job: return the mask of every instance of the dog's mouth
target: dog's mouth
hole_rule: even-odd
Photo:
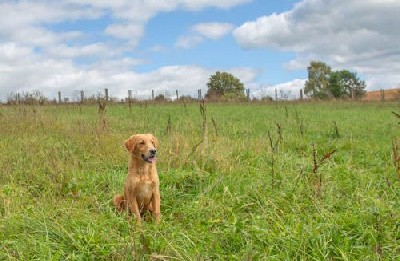
[[[143,154],[142,155],[141,154],[142,158],[145,162],[152,163],[156,162],[156,156],[154,155],[147,156]]]

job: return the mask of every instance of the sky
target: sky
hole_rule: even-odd
[[[39,90],[48,98],[56,98],[58,91],[72,99],[78,91],[84,90],[86,97],[103,93],[104,88],[108,88],[111,97],[125,98],[131,89],[135,98],[150,98],[152,89],[157,93],[173,97],[177,89],[180,95],[190,95],[196,97],[198,88],[206,92],[209,77],[217,71],[229,72],[242,81],[253,97],[272,95],[276,91],[291,96],[297,96],[307,77],[307,67],[312,60],[323,61],[334,70],[346,69],[357,73],[361,80],[365,80],[368,90],[396,88],[400,86],[400,22],[399,18],[400,0],[283,0],[277,1],[255,0],[28,0],[0,0],[0,100],[5,100],[10,94]]]

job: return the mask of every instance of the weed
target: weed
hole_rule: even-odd
[[[313,176],[316,181],[316,194],[319,199],[322,195],[322,172],[318,173],[318,170],[322,164],[326,162],[326,160],[330,159],[333,154],[337,151],[336,149],[332,151],[329,153],[324,154],[322,158],[318,161],[317,157],[317,150],[314,142],[313,145],[312,153],[313,157],[313,168],[312,170]]]
[[[277,143],[282,144],[283,140],[283,135],[282,126],[278,123],[276,123],[277,129],[278,138]]]
[[[214,129],[216,138],[217,136],[218,138],[218,130],[216,120],[215,122],[214,118],[212,118],[212,122]]]
[[[382,258],[383,253],[382,244],[382,236],[383,238],[382,231],[382,227],[381,222],[382,224],[381,218],[379,212],[376,211],[373,213],[374,217],[374,222],[373,226],[375,231],[376,237],[376,241],[374,249],[376,254],[378,258],[378,260],[381,260]]]
[[[301,137],[303,137],[305,132],[304,131],[304,127],[303,120],[300,118],[299,113],[297,109],[295,109],[295,117],[297,125],[300,131]]]
[[[166,129],[166,134],[170,134],[172,129],[171,115],[169,114],[168,113],[168,117]]]
[[[275,144],[273,141],[273,139],[270,132],[269,131],[267,132],[270,145],[271,151],[271,189],[274,190],[275,180],[275,154],[277,150],[278,144],[278,140]]]
[[[205,100],[203,99],[202,99],[199,106],[201,116],[202,120],[202,129],[203,133],[202,146],[202,153],[203,155],[208,147],[208,130],[207,117]]]
[[[396,116],[397,119],[400,119],[400,114],[393,111],[392,110],[392,114]],[[400,122],[397,123],[400,124]]]
[[[400,152],[399,146],[399,142],[397,139],[393,139],[392,142],[392,160],[396,170],[398,180],[400,181],[400,155],[399,150]]]
[[[106,115],[106,111],[107,101],[105,99],[99,98],[98,99],[98,108],[99,120],[100,126],[103,131],[106,130],[107,127],[105,113]]]

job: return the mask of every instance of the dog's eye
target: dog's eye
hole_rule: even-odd
[[[145,143],[146,142],[142,141],[138,144],[143,145],[145,145]]]

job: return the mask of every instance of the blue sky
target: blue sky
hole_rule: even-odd
[[[5,99],[9,93],[39,90],[49,97],[55,97],[59,90],[67,96],[73,96],[77,90],[85,90],[88,95],[95,95],[107,86],[113,97],[124,98],[130,88],[138,99],[149,97],[151,90],[169,95],[178,90],[185,95],[197,95],[197,89],[205,90],[209,76],[218,70],[230,72],[240,79],[255,97],[274,94],[275,89],[296,96],[307,78],[306,69],[311,60],[322,60],[335,69],[346,69],[356,72],[367,84],[368,90],[399,87],[400,53],[400,29],[396,10],[400,10],[400,0],[352,0],[290,0],[279,1],[245,0],[129,0],[61,0],[25,1],[6,0],[0,2],[0,99]]]

